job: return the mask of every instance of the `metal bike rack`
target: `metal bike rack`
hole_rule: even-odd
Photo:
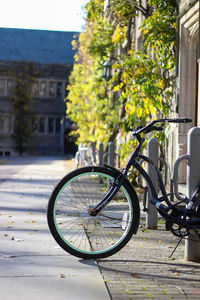
[[[183,201],[181,200],[185,200],[185,196],[180,193],[179,194],[178,187],[178,169],[180,164],[183,160],[187,160],[188,163],[189,161],[190,156],[186,154],[181,156],[176,160],[176,161],[174,165],[173,182],[174,193],[177,199]]]
[[[108,149],[108,153],[107,151],[104,155],[103,153],[102,159],[100,159],[102,163],[103,166],[106,160],[107,162],[107,164],[113,167],[115,167],[115,158],[118,157],[118,161],[117,166],[119,169],[120,165],[120,155],[115,152],[114,142],[113,144],[113,142],[109,142]]]
[[[143,211],[147,213],[146,218],[146,224],[147,228],[152,229],[156,229],[157,227],[157,212],[156,208],[149,203],[151,197],[150,192],[148,186],[142,186],[142,178],[141,174],[138,174],[138,183],[140,187],[144,189],[144,202]],[[169,167],[167,163],[164,159],[158,157],[159,147],[158,141],[154,138],[149,140],[148,145],[148,150],[147,148],[148,153],[148,157],[154,162],[154,164],[158,166],[158,162],[161,161],[164,166],[164,177],[163,181],[165,186],[167,185],[168,177],[168,172],[170,175],[170,170],[168,171]],[[155,170],[149,165],[148,166],[147,174],[151,177],[153,183],[157,190],[157,192],[159,192],[159,188],[157,182],[157,178]],[[139,162],[140,166],[144,161],[145,160],[140,160]]]
[[[101,168],[103,165],[103,151],[104,151],[103,147],[104,149],[102,141],[99,145],[98,155],[99,161],[98,159],[98,164]]]
[[[150,203],[150,199],[152,198],[150,190],[148,188],[147,197],[147,207],[146,220],[146,224],[147,228],[152,229],[157,229],[157,222],[158,216],[157,209]],[[158,160],[159,144],[157,140],[158,139],[152,138],[148,141],[147,148],[147,156],[153,161],[156,166],[158,166]],[[158,193],[158,183],[156,174],[152,167],[148,164],[147,171],[148,174],[151,179],[154,186]]]
[[[92,165],[95,165],[96,163],[96,158],[95,156],[96,154],[91,146],[85,146],[81,144],[80,144],[76,153],[75,158],[75,167],[76,169],[79,163],[79,158],[80,160],[80,167]],[[89,160],[88,158],[89,156]]]

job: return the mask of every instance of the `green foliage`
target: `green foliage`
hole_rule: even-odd
[[[104,0],[90,0],[86,6],[87,16],[87,22],[85,31],[81,33],[77,42],[73,41],[73,45],[77,50],[74,67],[70,79],[68,99],[66,100],[67,108],[67,113],[77,125],[77,129],[75,133],[78,137],[78,142],[103,142],[107,144],[109,140],[115,139],[119,131],[124,138],[127,132],[140,121],[145,122],[158,116],[167,117],[171,104],[173,76],[170,76],[174,68],[175,62],[175,45],[176,27],[175,22],[177,11],[177,0],[149,0],[146,7],[142,6],[140,0],[110,0],[110,12],[116,23],[112,22],[104,17]],[[139,12],[142,13],[144,19],[140,29],[145,42],[141,50],[135,50],[134,38],[131,38],[131,27]],[[103,64],[109,57],[112,61],[113,77],[110,81],[102,80]],[[126,52],[122,54],[117,54],[127,40]],[[126,154],[128,149],[122,150]]]
[[[68,87],[68,97],[66,101],[67,109],[67,114],[69,114],[71,119],[79,126],[75,133],[78,137],[78,142],[99,142],[103,140],[106,144],[113,129],[118,120],[118,112],[112,108],[113,106],[112,100],[108,91],[111,87],[111,84],[102,79],[102,72],[103,64],[109,54],[115,47],[111,38],[114,32],[115,28],[111,25],[104,18],[102,1],[90,1],[87,5],[88,19],[86,29],[86,31],[80,34],[78,42],[73,42],[74,47],[78,46],[78,51],[75,57],[76,62],[70,77],[70,84]],[[119,106],[118,100],[115,98],[115,107]]]
[[[121,25],[127,25],[128,21],[130,16],[132,16],[136,15],[138,7],[138,1],[136,0],[126,0],[122,1],[114,0],[110,0],[110,9],[112,12],[114,16],[120,24]]]
[[[172,70],[174,66],[176,31],[176,7],[172,5],[173,1],[169,0],[164,1],[158,0],[151,0],[150,3],[154,6],[154,10],[151,16],[150,16],[144,20],[141,29],[143,34],[144,42],[144,49],[150,49],[155,53],[158,65],[163,69],[167,69]]]

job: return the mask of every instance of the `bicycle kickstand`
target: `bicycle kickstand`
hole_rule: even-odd
[[[180,240],[178,241],[175,247],[169,257],[170,259],[172,257],[178,247],[182,240],[184,236],[181,236]]]

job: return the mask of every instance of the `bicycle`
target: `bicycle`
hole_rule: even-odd
[[[78,150],[75,155],[75,160],[74,158],[75,163],[74,168],[77,169],[79,167],[87,166],[92,165],[94,165],[96,161],[95,156],[94,148],[91,146],[85,146],[81,144],[80,143]]]
[[[181,239],[194,232],[200,237],[198,230],[200,229],[200,200],[197,201],[200,190],[200,184],[197,188],[192,198],[183,200],[176,203],[171,203],[166,192],[159,169],[149,158],[139,153],[146,138],[140,136],[154,131],[163,131],[165,123],[185,123],[193,121],[187,118],[180,118],[178,119],[162,119],[156,120],[145,126],[140,126],[134,129],[132,133],[137,140],[138,144],[132,154],[125,168],[121,171],[107,165],[105,167],[91,166],[78,169],[71,172],[62,179],[55,188],[49,200],[47,216],[50,230],[57,243],[66,251],[71,254],[80,258],[104,258],[114,254],[123,248],[128,242],[134,233],[136,234],[139,226],[140,216],[140,207],[138,198],[134,188],[127,178],[127,173],[131,166],[137,169],[147,183],[150,189],[152,197],[150,201],[156,208],[160,214],[168,222],[168,226],[173,234]],[[141,159],[151,165],[155,171],[159,184],[161,196],[158,195],[151,179],[141,165],[137,162],[137,158]],[[155,125],[160,122],[160,126]]]

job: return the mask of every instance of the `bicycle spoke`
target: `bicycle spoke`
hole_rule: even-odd
[[[115,180],[113,177],[103,172],[95,172],[95,167],[88,167],[89,172],[80,171],[80,176],[78,171],[76,172],[78,175],[73,177],[63,185],[57,193],[55,199],[53,220],[56,230],[55,237],[58,241],[62,240],[61,245],[62,247],[70,250],[70,252],[74,252],[81,257],[92,257],[93,255],[106,257],[106,253],[113,251],[121,246],[123,241],[128,235],[131,236],[131,227],[133,226],[131,220],[128,220],[126,231],[122,227],[122,223],[124,214],[128,214],[132,216],[132,202],[129,194],[124,187],[120,188],[114,199],[109,203],[95,216],[90,215],[91,210],[99,204],[105,196],[109,188],[109,181]]]

